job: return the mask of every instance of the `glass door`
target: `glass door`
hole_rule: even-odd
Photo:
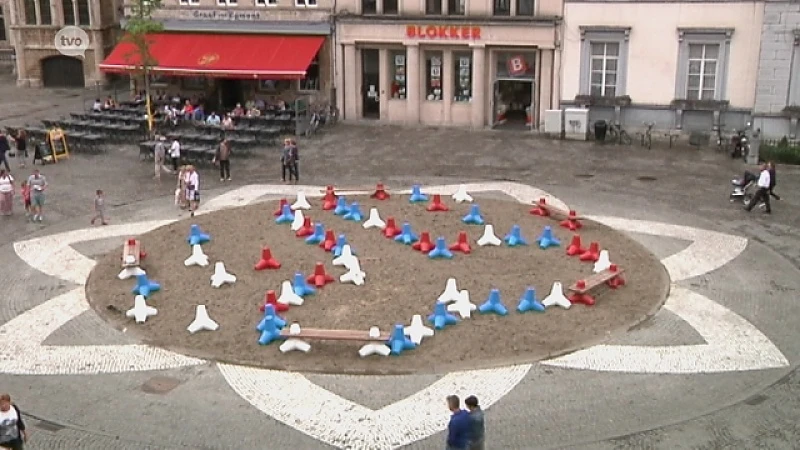
[[[362,114],[363,118],[376,119],[380,119],[380,91],[379,87],[380,79],[380,61],[378,49],[361,49],[362,61]]]

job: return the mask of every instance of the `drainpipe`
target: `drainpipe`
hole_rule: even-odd
[[[330,46],[329,51],[331,55],[330,75],[331,85],[329,96],[329,105],[333,105],[334,109],[338,99],[338,87],[336,84],[336,68],[337,66],[336,51],[337,46],[336,41],[336,24],[337,4],[337,0],[334,0],[331,13],[329,17],[331,32]]]

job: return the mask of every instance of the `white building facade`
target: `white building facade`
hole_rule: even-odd
[[[627,130],[641,129],[645,122],[654,122],[657,129],[712,133],[719,127],[725,130],[740,128],[750,119],[756,100],[756,87],[764,11],[763,1],[679,2],[630,2],[566,0],[565,4],[562,59],[562,107],[585,107],[589,109],[589,123],[602,119],[619,123]]]

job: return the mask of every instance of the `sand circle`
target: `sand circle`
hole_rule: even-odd
[[[529,207],[499,196],[474,198],[486,222],[492,224],[501,238],[516,224],[530,245],[518,247],[479,247],[474,243],[483,233],[483,226],[466,225],[461,221],[471,207],[442,197],[451,211],[427,212],[425,204],[411,204],[407,195],[380,201],[364,196],[348,198],[359,202],[365,217],[373,206],[378,208],[384,220],[394,216],[399,226],[407,222],[417,234],[427,230],[433,239],[440,236],[453,244],[461,231],[466,232],[473,247],[471,255],[456,254],[452,260],[433,260],[407,246],[384,237],[378,229],[365,230],[361,223],[348,221],[321,209],[321,199],[309,199],[313,209],[304,213],[338,235],[344,234],[356,252],[368,279],[363,287],[338,282],[345,269],[331,265],[332,255],[294,235],[288,224],[275,224],[276,200],[215,212],[170,224],[139,236],[149,254],[142,264],[149,277],[163,286],[148,302],[159,314],[137,325],[123,313],[133,307],[132,280],[118,280],[121,248],[100,258],[87,283],[87,296],[95,311],[118,328],[124,328],[147,344],[217,361],[293,371],[368,374],[436,373],[537,361],[595,344],[644,320],[665,301],[670,278],[656,256],[625,234],[585,219],[579,233],[585,245],[594,240],[610,253],[612,261],[625,270],[626,286],[615,290],[601,289],[595,306],[574,305],[568,311],[554,306],[542,312],[517,313],[518,300],[528,286],[535,288],[540,301],[549,294],[553,282],[560,281],[565,287],[591,275],[594,265],[564,254],[573,232],[559,226],[557,220],[529,215]],[[311,352],[280,353],[278,343],[260,346],[255,328],[263,316],[259,309],[268,290],[280,291],[281,284],[298,272],[310,275],[319,261],[336,280],[282,315],[289,323],[298,322],[304,328],[367,330],[374,326],[387,333],[398,323],[408,325],[413,315],[429,316],[449,277],[457,279],[458,287],[469,291],[472,303],[483,304],[492,289],[498,289],[509,315],[476,314],[425,339],[422,345],[399,356],[359,357],[360,342],[336,341],[310,341]],[[192,253],[186,239],[192,222],[213,238],[202,247],[212,263],[207,267],[184,267],[184,261]],[[220,326],[217,331],[192,334],[186,331],[198,304],[206,305],[209,314]],[[238,281],[218,289],[210,286],[214,262],[221,260]],[[270,246],[273,256],[283,264],[279,270],[254,271],[254,265],[260,258],[262,246]],[[561,247],[542,250],[534,242],[547,225],[562,242]]]

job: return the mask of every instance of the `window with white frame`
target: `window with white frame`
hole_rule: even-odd
[[[591,49],[590,76],[590,95],[596,97],[617,97],[617,80],[618,76],[620,44],[617,42],[591,42]]]
[[[297,8],[298,7],[316,7],[317,5],[317,0],[295,0]]]
[[[24,7],[25,25],[52,25],[52,9],[51,0],[24,0]]]
[[[719,51],[719,44],[690,44],[689,49],[687,83],[686,100],[712,100],[716,98],[717,79],[717,75]]]
[[[679,50],[678,71],[676,79],[676,99],[695,101],[722,101],[726,99],[727,71],[732,29],[679,29]]]
[[[200,0],[179,0],[179,4],[182,5],[190,5],[195,6],[200,4]]]
[[[629,28],[587,27],[581,27],[581,38],[582,42],[581,51],[580,86],[579,95],[597,97],[615,98],[625,95],[625,85],[627,68]]]
[[[235,6],[238,4],[238,0],[217,0],[218,5],[221,6]]]
[[[256,0],[255,2],[256,6],[262,6],[260,7],[269,6],[277,6],[277,0]]]

